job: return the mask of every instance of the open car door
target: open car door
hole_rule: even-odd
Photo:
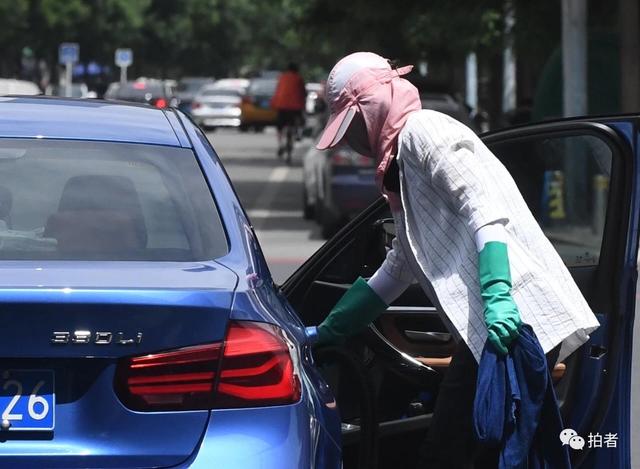
[[[577,119],[519,127],[486,135],[483,140],[509,170],[538,222],[562,258],[601,324],[589,341],[554,369],[553,376],[566,427],[574,429],[588,443],[582,451],[571,451],[575,467],[596,468],[630,468],[629,438],[632,327],[636,292],[639,211],[638,202],[637,117],[614,117],[596,119]],[[361,363],[366,376],[377,422],[376,447],[380,467],[413,467],[430,420],[440,381],[456,345],[436,310],[419,286],[411,287],[366,331],[344,346]],[[367,277],[373,274],[383,261],[394,230],[386,203],[381,198],[342,230],[305,263],[281,288],[306,325],[318,325],[357,276]],[[345,449],[345,467],[354,467],[350,448],[358,448],[362,407],[352,375],[340,371],[340,364],[322,364],[334,390],[343,418],[343,445]],[[597,444],[614,433],[617,449]]]

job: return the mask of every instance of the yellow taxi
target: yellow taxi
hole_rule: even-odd
[[[275,109],[271,108],[270,103],[276,89],[278,81],[278,77],[271,77],[267,78],[253,78],[241,102],[241,121],[240,130],[247,130],[252,127],[257,130],[261,130],[267,126],[275,126],[277,121],[278,113]]]

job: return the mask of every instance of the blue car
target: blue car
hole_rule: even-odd
[[[411,286],[372,326],[342,347],[312,350],[304,326],[318,324],[357,276],[369,277],[380,265],[396,232],[386,204],[380,199],[353,219],[281,286],[274,285],[252,229],[212,148],[201,132],[182,113],[143,106],[46,98],[0,98],[0,332],[0,467],[108,467],[341,468],[414,468],[432,417],[434,403],[456,343],[435,308],[418,286]],[[566,427],[564,434],[576,467],[591,469],[638,467],[639,418],[640,354],[631,346],[640,340],[640,325],[634,324],[640,216],[640,154],[636,116],[568,120],[520,127],[486,135],[485,141],[510,171],[550,241],[559,252],[602,325],[588,342],[552,371]]]
[[[46,98],[0,98],[0,332],[0,466],[13,468],[146,467],[340,468],[340,423],[334,398],[311,360],[303,325],[273,283],[250,225],[213,150],[199,129],[180,113],[146,106]]]

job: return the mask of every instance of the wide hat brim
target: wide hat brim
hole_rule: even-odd
[[[319,140],[316,145],[316,148],[320,150],[331,148],[338,144],[343,138],[357,111],[357,105],[351,105],[334,114],[331,114]]]

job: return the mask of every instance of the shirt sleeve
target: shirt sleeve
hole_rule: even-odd
[[[411,284],[412,282],[392,277],[383,269],[378,269],[374,274],[367,282],[370,288],[375,291],[378,296],[388,305],[389,305],[401,295]]]
[[[392,249],[389,250],[384,261],[379,269],[383,271],[388,276],[402,283],[410,284],[415,281],[415,277],[410,267],[405,253],[397,237],[392,240]]]
[[[420,129],[419,141],[422,150],[423,165],[430,176],[433,184],[441,189],[444,195],[452,206],[460,212],[474,232],[486,225],[498,222],[506,224],[509,219],[500,209],[486,184],[489,179],[487,169],[476,153],[479,142],[475,142],[470,130],[454,121],[439,119],[432,125],[424,126]]]
[[[489,242],[495,241],[507,244],[507,240],[506,231],[502,223],[494,223],[482,227],[475,232],[475,238],[477,250],[478,253],[482,251],[485,245]]]

